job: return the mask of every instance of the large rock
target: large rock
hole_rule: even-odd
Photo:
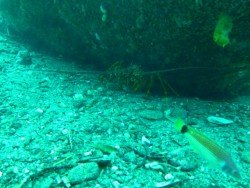
[[[218,1],[170,0],[166,1],[158,0],[129,0],[125,1],[109,0],[104,1],[72,0],[38,0],[34,1],[26,0],[0,0],[0,8],[6,26],[0,29],[7,30],[11,34],[18,34],[38,48],[42,47],[61,55],[72,57],[79,60],[83,63],[90,63],[97,67],[109,67],[118,61],[123,62],[124,66],[134,64],[141,66],[144,72],[145,82],[153,83],[144,85],[144,89],[168,91],[177,94],[181,94],[201,96],[209,96],[221,94],[229,94],[250,93],[249,74],[250,29],[249,24],[250,11],[246,8],[250,6],[249,1],[242,1],[226,0]],[[233,28],[229,35],[230,43],[223,48],[215,43],[212,36],[220,13],[226,13],[232,18]],[[148,72],[146,71],[180,68],[169,72]]]

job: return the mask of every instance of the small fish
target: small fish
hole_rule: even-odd
[[[183,120],[179,119],[175,122],[174,128],[178,131],[185,135],[189,141],[190,144],[193,149],[207,160],[211,166],[215,167],[218,166],[226,173],[235,177],[240,178],[240,175],[238,170],[229,153],[227,152],[220,146],[199,131],[193,128],[186,125],[185,124]]]
[[[118,149],[115,147],[110,145],[99,143],[97,143],[92,146],[96,149],[98,149],[102,151],[102,152],[107,153],[109,154],[118,152]]]
[[[233,25],[231,17],[229,15],[222,13],[221,13],[219,17],[219,19],[215,28],[213,36],[213,39],[215,43],[224,48],[224,47],[230,43],[230,40],[229,35],[232,29]]]

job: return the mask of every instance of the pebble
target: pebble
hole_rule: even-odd
[[[32,64],[32,60],[30,54],[31,53],[27,50],[22,50],[20,51],[19,51],[16,57],[15,62],[22,65],[30,65]]]
[[[94,180],[98,178],[100,170],[97,164],[98,163],[92,162],[89,163],[79,164],[79,165],[71,169],[68,174],[68,178],[71,184],[79,184],[85,181],[87,181]]]
[[[113,181],[112,184],[114,188],[118,188],[121,187],[119,182],[117,181]]]
[[[44,112],[44,110],[40,108],[37,108],[36,111],[38,114],[43,114]]]
[[[116,166],[112,166],[111,169],[112,171],[116,171],[120,168]]]
[[[73,97],[73,106],[77,108],[79,108],[83,107],[83,106],[85,102],[85,100],[82,94],[75,94]]]
[[[164,178],[164,179],[168,181],[169,180],[175,179],[174,178],[174,176],[170,173],[169,173],[165,175]]]

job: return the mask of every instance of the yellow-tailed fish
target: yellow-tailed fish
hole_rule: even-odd
[[[189,126],[185,125],[184,121],[180,119],[178,119],[175,123],[175,129],[180,132],[186,136],[192,148],[201,155],[208,161],[211,166],[215,167],[219,167],[226,173],[235,177],[240,178],[240,175],[238,170],[229,153],[227,152],[220,146],[199,131]]]
[[[223,14],[220,14],[219,19],[215,28],[213,36],[213,39],[215,43],[224,48],[224,47],[230,43],[229,33],[231,32],[233,26],[232,19],[228,16],[230,15],[225,14],[221,13]]]

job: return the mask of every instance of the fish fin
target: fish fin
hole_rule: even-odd
[[[179,118],[179,119],[176,120],[174,126],[175,129],[179,132],[181,132],[182,129],[185,124],[183,120]]]

